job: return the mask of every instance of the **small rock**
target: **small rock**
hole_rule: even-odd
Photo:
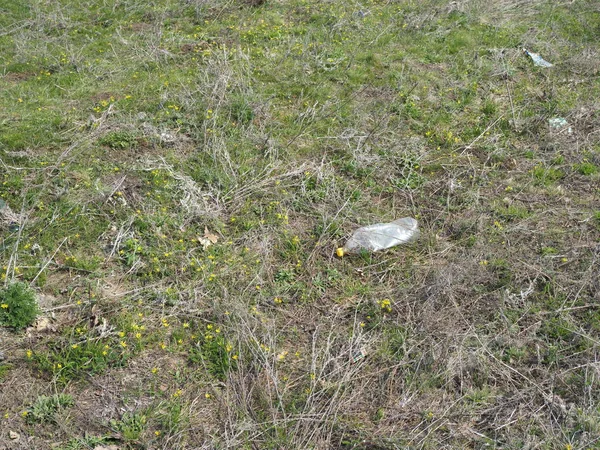
[[[20,434],[11,430],[9,432],[9,437],[11,440],[16,442],[17,441],[20,439]]]

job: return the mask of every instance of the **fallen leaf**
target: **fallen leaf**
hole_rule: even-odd
[[[18,441],[20,438],[20,437],[19,433],[15,432],[11,430],[9,432],[9,438],[14,441]]]
[[[206,226],[204,232],[204,237],[210,241],[213,244],[217,243],[217,242],[219,238],[218,236],[212,233],[211,234]]]

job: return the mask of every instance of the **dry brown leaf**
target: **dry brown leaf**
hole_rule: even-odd
[[[219,238],[216,234],[209,232],[208,228],[206,226],[204,232],[204,237],[199,237],[197,238],[198,242],[202,245],[203,249],[205,250],[212,245],[218,242]]]
[[[217,243],[219,239],[219,237],[213,233],[209,232],[208,228],[206,226],[204,232],[204,237],[210,241],[213,244]]]

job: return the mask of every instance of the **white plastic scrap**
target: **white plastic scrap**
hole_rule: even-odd
[[[539,54],[531,52],[526,49],[522,49],[532,60],[535,66],[548,68],[553,67],[553,64],[543,59]]]
[[[367,356],[367,352],[365,348],[364,347],[360,347],[360,348],[354,350],[352,354],[352,356],[353,362],[357,362],[361,360]]]
[[[572,134],[572,129],[566,119],[561,117],[555,117],[557,118],[553,118],[549,119],[549,126],[551,130],[560,130],[567,129],[568,134]]]

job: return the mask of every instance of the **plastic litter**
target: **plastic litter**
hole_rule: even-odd
[[[343,247],[337,249],[336,254],[340,257],[347,253],[357,253],[363,250],[373,252],[412,242],[419,238],[420,233],[417,220],[409,217],[405,217],[389,223],[379,223],[360,228],[355,231]]]
[[[357,362],[363,359],[367,356],[367,352],[365,348],[361,347],[362,348],[355,349],[352,354],[352,358],[353,362]]]
[[[572,129],[571,127],[565,118],[559,117],[555,117],[557,118],[553,118],[549,119],[549,126],[551,130],[557,131],[565,129],[567,129],[568,134],[572,134]]]
[[[565,118],[559,117],[555,118],[553,118],[549,119],[549,126],[554,129],[559,129],[569,125]]]
[[[553,64],[549,62],[542,58],[539,54],[531,52],[526,49],[522,49],[532,60],[535,66],[548,68],[553,67]]]

